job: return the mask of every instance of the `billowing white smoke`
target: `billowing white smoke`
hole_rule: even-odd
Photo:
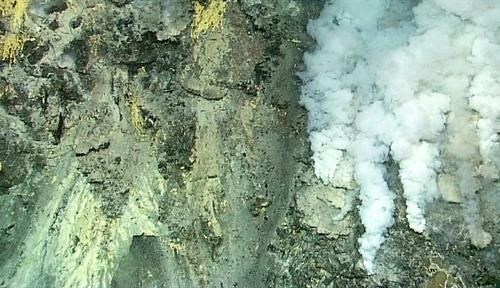
[[[339,0],[335,1],[327,0],[320,17],[310,22],[308,31],[317,41],[317,49],[305,55],[306,71],[300,75],[305,82],[301,101],[309,112],[309,132],[316,174],[326,184],[331,183],[346,158],[354,162],[354,178],[359,186],[361,203],[360,216],[366,231],[359,240],[364,265],[368,272],[373,273],[376,253],[383,242],[386,230],[393,224],[394,195],[385,182],[385,163],[391,158],[399,164],[399,174],[404,190],[408,223],[413,230],[420,233],[426,228],[425,212],[427,205],[439,196],[436,179],[439,174],[450,175],[460,189],[465,218],[473,245],[484,248],[491,240],[491,236],[482,229],[476,193],[480,189],[482,179],[497,179],[500,162],[500,46],[498,42],[500,31],[500,1],[492,0],[459,1],[449,0]]]

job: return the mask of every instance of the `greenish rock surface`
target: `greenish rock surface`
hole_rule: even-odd
[[[0,34],[23,33],[24,45],[15,60],[5,58],[0,65],[0,287],[496,287],[500,286],[498,198],[484,199],[485,223],[493,237],[491,245],[481,251],[472,247],[464,232],[457,204],[441,201],[432,206],[428,219],[436,228],[421,236],[407,228],[397,171],[390,183],[399,196],[397,222],[379,256],[380,274],[368,276],[360,266],[357,240],[363,231],[356,209],[356,185],[324,186],[314,175],[306,127],[307,114],[299,102],[303,53],[315,45],[306,32],[307,21],[321,11],[323,1],[289,0],[194,1],[182,0],[112,0],[108,1],[32,0],[28,4],[21,32],[12,30],[11,16],[1,17]]]

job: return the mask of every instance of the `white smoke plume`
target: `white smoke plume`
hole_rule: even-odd
[[[327,0],[321,15],[309,23],[308,32],[317,42],[316,50],[305,54],[306,71],[301,74],[304,83],[301,101],[309,112],[309,132],[316,175],[326,184],[332,182],[343,159],[350,158],[354,164],[354,178],[358,185],[361,202],[360,217],[366,231],[359,240],[364,267],[370,273],[374,273],[376,253],[384,241],[386,231],[393,225],[394,195],[385,181],[385,163],[391,158],[399,164],[399,176],[403,186],[409,227],[420,234],[427,226],[425,215],[427,206],[440,195],[436,180],[439,174],[451,174],[447,179],[458,179],[464,216],[472,243],[478,247],[486,247],[492,238],[482,227],[477,195],[483,179],[497,179],[500,159],[500,45],[498,36],[500,25],[500,1],[492,0],[461,1],[447,0]]]

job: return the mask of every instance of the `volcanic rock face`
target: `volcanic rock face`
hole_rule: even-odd
[[[403,187],[395,160],[384,163],[386,184],[394,193],[395,222],[382,248],[377,252],[378,273],[368,276],[362,265],[357,239],[365,232],[359,214],[359,182],[354,176],[354,158],[343,158],[327,185],[315,173],[315,145],[307,130],[309,115],[300,103],[302,81],[297,74],[310,68],[304,66],[304,52],[317,50],[316,42],[306,33],[307,22],[318,17],[325,4],[319,1],[223,0],[194,1],[182,0],[113,0],[107,1],[28,0],[0,2],[0,49],[0,214],[0,287],[376,287],[400,287],[457,285],[494,287],[498,282],[498,198],[495,193],[496,181],[484,183],[477,197],[484,227],[494,238],[484,250],[471,249],[467,231],[456,203],[438,201],[428,206],[426,233],[417,235],[407,225]],[[445,199],[463,203],[459,181],[450,173],[437,177]]]

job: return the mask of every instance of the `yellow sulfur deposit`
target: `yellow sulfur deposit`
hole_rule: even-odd
[[[139,99],[138,96],[134,95],[131,100],[130,107],[131,120],[132,124],[137,130],[142,131],[144,126],[144,121],[142,117],[139,103]]]
[[[24,22],[24,19],[28,5],[28,0],[0,0],[0,12],[2,16],[8,18],[9,30],[12,31],[3,36],[0,42],[2,49],[2,60],[7,60],[14,61],[16,57],[20,52],[26,39],[22,35],[20,31]]]
[[[14,61],[19,53],[22,49],[24,42],[24,38],[16,34],[12,33],[8,33],[8,34],[4,36],[0,43],[1,43],[2,47],[2,60],[10,60]]]
[[[24,21],[24,18],[27,8],[29,0],[0,0],[0,11],[3,16],[11,16],[10,24],[12,25],[12,29],[17,29],[21,27]]]
[[[207,6],[203,6],[200,2],[196,1],[194,4],[195,13],[193,21],[192,28],[191,37],[194,39],[198,39],[200,35],[205,33],[210,29],[214,30],[221,27],[223,18],[226,10],[227,3],[223,0],[212,0]]]

